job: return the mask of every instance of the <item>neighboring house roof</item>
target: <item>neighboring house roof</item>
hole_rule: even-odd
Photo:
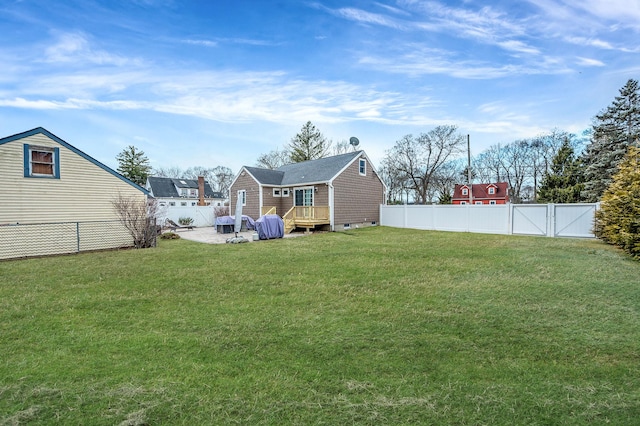
[[[144,193],[145,195],[149,195],[149,192],[144,188],[138,185],[104,164],[95,159],[77,148],[71,145],[42,127],[38,127],[27,131],[0,139],[0,145],[18,140],[38,134],[42,134],[53,140],[62,146],[78,155],[116,177]]]
[[[244,167],[260,184],[280,186],[305,184],[307,183],[328,182],[356,158],[362,155],[364,151],[356,151],[350,153],[297,163],[284,165],[274,170],[265,169],[254,167]]]
[[[471,185],[473,199],[504,199],[508,200],[508,182],[499,182],[497,183],[475,183]],[[462,188],[469,188],[469,185],[463,184],[456,184],[455,187],[453,197],[454,200],[468,200],[469,196],[462,194]],[[489,194],[489,188],[491,187],[495,188],[495,194]]]
[[[180,194],[178,193],[177,188],[183,188],[198,189],[198,181],[191,179],[179,179],[163,177],[148,177],[147,181],[152,195],[157,198],[179,198]],[[205,191],[204,198],[215,198],[224,199],[225,197],[223,193],[213,191],[209,183],[206,180],[204,185]]]

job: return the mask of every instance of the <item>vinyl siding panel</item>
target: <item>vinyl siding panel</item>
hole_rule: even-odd
[[[246,170],[242,170],[240,175],[233,184],[230,190],[230,203],[229,207],[230,211],[230,215],[234,216],[235,214],[237,199],[237,191],[242,190],[246,190],[246,206],[243,207],[242,215],[247,215],[256,220],[260,215],[259,191],[260,186]]]
[[[342,229],[345,223],[353,225],[357,224],[368,225],[373,221],[379,224],[379,207],[384,201],[384,187],[379,177],[375,173],[367,159],[366,177],[359,174],[359,162],[357,158],[350,166],[346,169],[333,181],[334,191],[334,228],[337,230]]]
[[[47,223],[56,222],[112,220],[117,219],[111,203],[118,195],[139,197],[143,201],[146,197],[144,193],[43,134],[36,134],[0,145],[0,183],[2,203],[0,203],[0,224],[13,223]],[[60,179],[24,177],[24,144],[60,148]]]

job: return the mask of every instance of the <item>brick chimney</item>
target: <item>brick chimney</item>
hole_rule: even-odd
[[[204,177],[202,176],[198,176],[198,193],[199,195],[198,206],[205,206],[204,196],[205,192],[204,181]]]

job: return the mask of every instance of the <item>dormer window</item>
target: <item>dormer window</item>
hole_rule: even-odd
[[[493,195],[495,194],[495,187],[491,186],[488,189],[488,194]]]
[[[466,196],[467,194],[468,196],[468,188],[464,187],[466,188],[462,188],[462,195]]]

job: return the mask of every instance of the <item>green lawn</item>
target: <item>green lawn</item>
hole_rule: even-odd
[[[103,424],[107,425],[214,424],[278,425],[417,424],[496,425],[637,424],[640,420],[640,264],[600,241],[414,231],[379,227],[353,231],[238,245],[206,245],[183,240],[161,241],[159,248],[0,262],[0,424]]]

